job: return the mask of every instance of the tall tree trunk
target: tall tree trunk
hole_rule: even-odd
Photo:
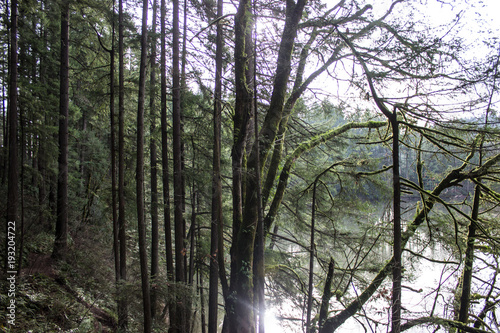
[[[350,40],[337,30],[339,35],[352,51],[361,64],[367,80],[371,94],[377,106],[382,113],[391,123],[393,139],[392,137],[393,183],[393,212],[394,216],[393,227],[393,246],[392,271],[393,278],[392,297],[392,313],[391,324],[393,333],[400,333],[401,329],[401,290],[402,268],[402,245],[401,218],[401,200],[400,177],[400,172],[399,167],[400,163],[399,152],[399,123],[397,117],[397,110],[395,107],[392,113],[387,107],[381,98],[379,98],[373,83],[372,77],[362,57],[356,50]]]
[[[17,276],[19,277],[22,269],[23,257],[24,248],[25,228],[25,214],[24,210],[25,204],[24,200],[25,198],[24,192],[25,184],[24,186],[25,172],[25,154],[24,150],[26,146],[25,138],[26,140],[25,131],[26,124],[23,118],[23,114],[24,113],[20,112],[20,134],[21,140],[20,145],[22,150],[21,153],[21,159],[20,164],[21,168],[20,179],[20,201],[21,209],[20,224],[19,228],[20,232],[19,247],[18,251],[19,251],[17,272]]]
[[[183,21],[182,44],[182,50],[180,54],[180,103],[181,117],[180,115],[181,123],[181,127],[180,131],[181,135],[181,166],[182,174],[181,172],[182,186],[182,202],[183,212],[185,212],[186,204],[186,194],[185,173],[185,147],[184,142],[182,139],[184,131],[184,112],[186,105],[185,95],[187,91],[186,71],[187,59],[187,0],[184,0],[183,5]],[[187,266],[186,262],[184,266]]]
[[[139,250],[143,303],[143,314],[144,318],[143,329],[145,333],[151,332],[152,327],[151,312],[150,289],[149,283],[147,246],[146,241],[146,228],[144,202],[144,116],[145,94],[147,59],[147,30],[148,0],[143,0],[142,24],[140,68],[139,81],[138,103],[137,120],[137,154],[136,177],[136,188],[137,208],[138,226]]]
[[[11,221],[15,225],[17,221],[18,187],[18,164],[17,141],[17,94],[18,73],[17,34],[17,24],[18,20],[17,9],[17,0],[11,0],[11,25],[10,64],[9,95],[8,122],[8,130],[9,134],[8,139],[9,154],[8,165],[8,184],[7,207],[7,233],[9,226],[12,226]],[[9,263],[6,270],[14,270]],[[7,248],[5,253],[9,252]],[[6,241],[6,248],[8,245]]]
[[[242,227],[243,215],[243,158],[248,135],[252,103],[252,90],[248,78],[253,73],[249,73],[250,55],[247,51],[248,45],[247,41],[251,32],[251,2],[247,0],[241,0],[235,18],[235,87],[236,93],[232,157],[233,189],[233,241],[231,249],[231,269],[230,298],[226,299],[226,306],[229,328],[230,332],[250,333],[255,332],[255,327],[253,303],[253,291],[252,270],[255,233],[255,223],[247,227]]]
[[[123,0],[119,0],[119,39],[118,43],[119,73],[119,108],[118,141],[118,217],[119,235],[120,257],[120,282],[122,285],[126,282],[127,276],[127,256],[126,233],[125,198],[125,189],[124,140],[124,122],[125,116],[124,99],[125,97],[124,84],[124,27]],[[119,291],[118,304],[118,325],[121,330],[126,331],[128,324],[128,307],[126,294]]]
[[[222,75],[222,67],[223,37],[222,22],[217,22],[216,51],[215,60],[216,58],[215,78],[214,101],[213,128],[214,139],[213,144],[213,157],[212,190],[211,233],[210,264],[209,295],[208,310],[209,308],[208,323],[208,333],[216,333],[218,326],[218,301],[219,269],[224,260],[223,255],[219,248],[219,238],[224,236],[218,232],[222,229],[222,194],[221,171],[221,115]],[[223,0],[217,0],[217,17],[222,17],[223,13]]]
[[[399,333],[401,330],[401,294],[402,272],[402,252],[401,215],[400,211],[401,199],[399,161],[399,129],[396,111],[395,109],[390,119],[393,132],[393,148],[392,156],[393,162],[393,206],[394,222],[393,229],[393,256],[394,260],[393,271],[392,306],[392,333]]]
[[[459,321],[467,325],[467,321],[469,316],[470,300],[470,294],[472,282],[472,278],[474,257],[474,250],[479,213],[479,209],[481,197],[481,188],[480,186],[481,180],[479,177],[475,186],[473,203],[471,215],[471,222],[468,228],[467,246],[465,256],[462,286],[462,291],[460,303]],[[486,109],[485,120],[485,133],[489,122],[489,117],[495,89],[492,89],[489,99],[488,105]],[[480,138],[479,149],[479,158],[478,165],[483,166],[483,149],[485,137],[484,135]],[[500,62],[500,55],[498,55],[495,67],[493,86],[495,88],[498,71],[498,66]],[[486,299],[486,305],[479,317],[485,316],[485,312],[488,307],[488,299]],[[479,327],[478,324],[479,320],[476,320],[474,327]]]
[[[149,105],[150,109],[150,157],[151,179],[151,278],[153,285],[151,291],[151,315],[154,320],[156,314],[156,289],[155,285],[159,270],[159,239],[158,216],[158,202],[157,173],[156,128],[156,111],[155,107],[156,89],[156,51],[157,39],[156,35],[157,19],[157,0],[154,0],[153,5],[153,17],[151,47],[151,62],[150,85],[150,101]]]
[[[181,126],[181,107],[180,92],[181,88],[180,83],[179,62],[180,58],[179,41],[179,0],[173,0],[173,39],[172,70],[173,76],[172,95],[173,101],[172,110],[173,132],[174,189],[174,223],[175,245],[175,279],[179,286],[183,285],[185,281],[185,256],[184,239],[185,229],[183,215],[183,192],[182,169],[182,149]],[[178,292],[176,303],[177,304],[175,314],[171,316],[172,322],[172,332],[179,332],[186,333],[187,324],[186,319],[187,314],[184,310],[185,302],[184,296],[182,292]]]
[[[112,33],[110,59],[110,141],[111,169],[111,183],[112,205],[113,241],[113,246],[115,270],[115,282],[118,283],[120,276],[120,264],[119,241],[119,232],[116,191],[116,148],[115,144],[116,140],[115,133],[115,45],[114,41],[115,39],[115,1],[113,0]]]
[[[57,194],[57,206],[56,235],[52,257],[59,259],[63,258],[67,247],[68,225],[68,139],[69,135],[68,130],[69,104],[69,0],[64,0],[61,5],[61,40],[60,63],[60,99],[59,130],[59,152],[58,165]]]
[[[231,324],[244,326],[243,331],[252,333],[255,329],[253,320],[252,307],[248,309],[248,305],[253,303],[251,274],[253,269],[244,263],[253,262],[256,228],[258,217],[258,205],[256,192],[257,186],[257,177],[253,176],[258,169],[256,163],[261,167],[265,164],[266,158],[275,139],[282,116],[288,81],[290,75],[292,52],[299,22],[306,2],[301,0],[296,2],[287,2],[287,15],[278,56],[276,73],[271,100],[260,134],[259,142],[255,144],[248,159],[247,170],[246,174],[251,176],[247,177],[245,186],[246,190],[244,212],[237,210],[242,208],[241,201],[242,195],[237,192],[233,193],[233,235],[231,281],[231,290],[234,294],[234,309],[233,314],[228,314]],[[249,64],[247,55],[252,54],[253,50],[248,51],[251,14],[248,1],[241,0],[235,19],[235,73],[236,77],[235,130],[236,137],[233,147],[233,192],[242,190],[237,183],[242,164],[238,165],[238,153],[244,148],[243,144],[239,145],[240,140],[245,140],[245,126],[251,110],[246,109],[251,103],[251,97],[252,93],[247,81]],[[259,152],[259,159],[256,158],[256,152]],[[229,329],[234,330],[235,326]]]
[[[265,260],[264,255],[265,239],[262,197],[261,185],[260,153],[258,144],[256,144],[256,167],[254,171],[257,187],[256,185],[257,212],[257,226],[255,244],[255,252],[253,264],[254,276],[254,305],[258,312],[258,333],[265,333]],[[257,86],[257,70],[256,61],[257,57],[256,36],[255,38],[253,64],[253,103],[254,125],[254,142],[259,143],[258,101]],[[256,35],[257,29],[254,25],[254,31]],[[254,11],[255,9],[255,2],[254,4]]]
[[[172,247],[171,228],[170,205],[169,180],[168,142],[167,127],[167,95],[166,64],[166,5],[165,0],[161,0],[161,17],[160,21],[161,31],[161,52],[160,61],[161,83],[161,135],[162,147],[161,151],[162,157],[162,170],[163,192],[163,205],[166,257],[166,261],[167,281],[174,281],[174,273]],[[173,302],[169,302],[168,306],[170,319],[172,320],[174,313],[174,309]]]

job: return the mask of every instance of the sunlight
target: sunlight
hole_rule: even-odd
[[[268,310],[267,312],[266,310],[265,321],[265,329],[267,333],[283,333],[286,331],[281,327],[280,322],[275,316],[275,315],[272,311]]]

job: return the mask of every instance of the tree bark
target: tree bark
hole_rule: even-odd
[[[393,273],[392,308],[392,331],[395,333],[400,333],[401,329],[401,294],[402,272],[402,261],[401,216],[400,208],[401,204],[400,176],[399,163],[399,129],[396,111],[395,109],[391,119],[390,119],[393,131],[393,150],[392,154],[393,164],[393,212],[394,216],[393,229],[393,256],[394,260]]]
[[[211,241],[210,254],[209,296],[208,307],[209,311],[208,318],[208,333],[217,333],[218,327],[218,297],[219,275],[219,269],[224,263],[223,248],[219,248],[219,239],[223,238],[222,229],[223,225],[222,206],[221,158],[221,115],[222,79],[223,27],[220,21],[217,25],[216,48],[216,53],[215,57],[216,61],[215,75],[214,102],[213,127],[213,158],[212,181]],[[223,13],[223,0],[217,0],[217,17],[222,17]],[[225,276],[225,270],[220,274]]]
[[[69,135],[68,130],[69,104],[69,2],[66,0],[61,3],[61,40],[60,63],[60,83],[59,128],[59,148],[58,167],[57,190],[57,206],[56,235],[52,257],[56,259],[62,259],[67,249],[68,223],[68,139]]]
[[[470,295],[472,283],[472,279],[474,255],[474,249],[479,211],[480,194],[481,192],[479,185],[475,186],[474,196],[471,217],[471,221],[468,228],[467,245],[465,254],[464,267],[462,281],[462,291],[460,299],[460,308],[458,320],[466,325],[469,317],[470,299]]]
[[[180,289],[186,281],[185,280],[186,275],[185,268],[185,258],[186,250],[184,244],[185,229],[183,215],[183,199],[184,193],[183,188],[182,165],[182,149],[181,126],[181,106],[180,93],[181,91],[179,65],[180,57],[179,43],[180,39],[179,22],[179,0],[173,0],[173,24],[172,71],[173,75],[172,82],[172,96],[173,100],[172,109],[173,135],[174,184],[174,224],[175,246],[175,279]],[[187,316],[185,309],[186,302],[183,293],[179,290],[176,294],[176,307],[175,314],[171,316],[172,328],[172,332],[187,333],[187,324],[186,320]]]
[[[149,104],[150,110],[150,162],[151,184],[151,270],[151,279],[152,283],[151,294],[151,315],[153,319],[155,318],[157,301],[156,292],[156,280],[158,276],[159,268],[159,247],[158,204],[157,156],[156,129],[156,110],[155,106],[156,90],[156,55],[157,39],[156,35],[157,21],[157,0],[154,0],[153,5],[151,52],[150,92],[150,100]]]
[[[147,259],[146,228],[144,202],[144,116],[145,94],[147,58],[147,30],[148,0],[143,0],[141,50],[138,99],[137,124],[137,153],[136,176],[136,191],[137,207],[138,229],[139,250],[143,304],[143,316],[144,318],[143,329],[145,333],[150,333],[152,328],[150,290]]]
[[[333,259],[331,257],[328,269],[327,277],[325,283],[319,315],[318,326],[319,330],[321,330],[325,321],[326,321],[328,315],[329,303],[330,299],[332,295],[331,287],[333,279],[334,267],[335,264]]]
[[[110,58],[110,142],[111,172],[111,194],[112,198],[111,202],[113,230],[113,247],[115,270],[115,282],[118,283],[120,276],[120,264],[119,241],[119,230],[116,191],[116,144],[115,123],[115,41],[115,1],[113,0],[112,34]]]
[[[167,119],[167,91],[166,68],[166,0],[161,0],[161,54],[160,58],[161,76],[161,135],[162,147],[161,151],[162,157],[162,170],[163,192],[164,229],[165,235],[166,261],[167,280],[172,281],[174,273],[173,260],[171,230],[170,204],[169,177],[168,144],[168,137],[167,132],[168,128]],[[173,314],[172,306],[169,305],[170,316]]]
[[[314,268],[315,246],[315,221],[316,199],[316,191],[317,183],[318,179],[316,178],[313,185],[312,209],[311,214],[311,222],[310,239],[309,270],[308,293],[307,303],[306,322],[306,333],[310,333],[312,330],[311,320],[313,293],[313,286]]]
[[[265,244],[265,238],[263,212],[263,203],[261,187],[262,187],[261,178],[259,145],[255,145],[256,149],[256,164],[255,175],[257,186],[256,185],[257,213],[257,226],[255,244],[255,252],[253,264],[254,276],[254,305],[258,312],[258,333],[265,333],[265,314],[266,310],[265,301],[265,256],[264,252]],[[254,83],[253,102],[254,124],[254,139],[256,143],[259,142],[258,118],[257,85],[257,65],[256,67],[257,52],[256,43],[254,46],[254,54],[253,79]],[[257,30],[255,26],[254,28],[255,32]]]
[[[124,105],[125,99],[124,76],[124,25],[123,0],[119,0],[119,36],[118,47],[119,69],[119,96],[118,153],[118,217],[119,235],[120,257],[120,283],[123,284],[127,281],[127,262],[126,227],[125,204],[125,167],[124,160],[125,156],[124,147],[124,129],[125,109]],[[126,331],[128,324],[128,315],[127,294],[119,291],[118,306],[118,325],[121,330]]]
[[[253,294],[252,275],[253,253],[255,234],[255,226],[242,227],[243,211],[243,171],[242,173],[244,151],[249,129],[252,100],[252,90],[248,83],[250,54],[246,52],[248,36],[251,32],[251,2],[247,0],[240,0],[235,20],[235,88],[236,92],[232,157],[233,189],[232,187],[233,203],[233,241],[231,249],[231,269],[230,298],[226,299],[227,329],[231,332],[251,333],[255,332],[255,324],[253,310]],[[240,241],[243,237],[245,241]]]
[[[18,21],[17,6],[18,8],[17,0],[11,0],[11,27],[10,64],[9,92],[8,115],[8,145],[9,149],[8,170],[8,183],[7,206],[7,221],[16,224],[17,220],[18,188],[18,163],[17,140],[17,127],[18,117],[17,113],[18,81],[18,50],[17,35]],[[13,270],[13,267],[8,266],[6,261],[6,270]],[[7,235],[9,230],[8,227],[12,224],[6,223],[6,228]],[[5,253],[9,252],[7,248],[8,246],[6,241]]]

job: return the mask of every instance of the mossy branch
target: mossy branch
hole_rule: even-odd
[[[420,325],[427,324],[431,323],[432,324],[450,327],[451,328],[457,328],[464,332],[477,333],[489,333],[494,332],[490,330],[486,331],[481,329],[470,327],[460,322],[452,320],[436,317],[423,317],[411,320],[401,326],[401,332]]]
[[[425,201],[424,207],[419,209],[412,222],[408,225],[407,229],[402,236],[402,248],[404,248],[409,239],[412,237],[420,225],[424,222],[427,215],[431,210],[436,202],[436,198],[446,189],[453,186],[462,181],[468,179],[472,179],[486,175],[494,165],[500,161],[500,154],[495,155],[486,161],[483,165],[468,172],[463,172],[475,154],[475,148],[469,154],[463,164],[457,168],[450,171],[442,181],[436,186],[432,192],[427,192],[429,195]],[[349,318],[362,308],[362,307],[380,286],[385,279],[391,272],[394,260],[392,257],[379,272],[366,289],[342,311],[336,315],[328,319],[320,333],[329,333],[333,332],[345,322]],[[481,332],[479,329],[471,332]]]
[[[281,172],[275,195],[264,221],[266,234],[268,233],[271,227],[282,201],[289,177],[291,169],[298,158],[304,153],[316,147],[321,144],[326,142],[352,129],[361,128],[379,128],[387,125],[387,122],[383,121],[368,121],[366,122],[354,122],[348,123],[319,135],[314,138],[299,145],[291,154],[287,156],[285,163]]]

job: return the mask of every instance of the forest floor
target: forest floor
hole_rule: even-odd
[[[99,274],[100,265],[97,260],[99,253],[89,256],[89,251],[99,250],[91,247],[82,252],[86,244],[74,244],[68,254],[65,262],[55,262],[50,255],[49,246],[35,246],[41,243],[35,239],[25,252],[21,274],[16,279],[15,302],[15,326],[7,325],[7,318],[3,310],[0,314],[0,332],[107,332],[115,332],[116,322],[115,305],[113,293],[113,274]],[[4,310],[12,298],[2,292],[0,296],[0,305]],[[1,277],[2,291],[6,290],[6,277]],[[51,238],[47,234],[44,239]]]

